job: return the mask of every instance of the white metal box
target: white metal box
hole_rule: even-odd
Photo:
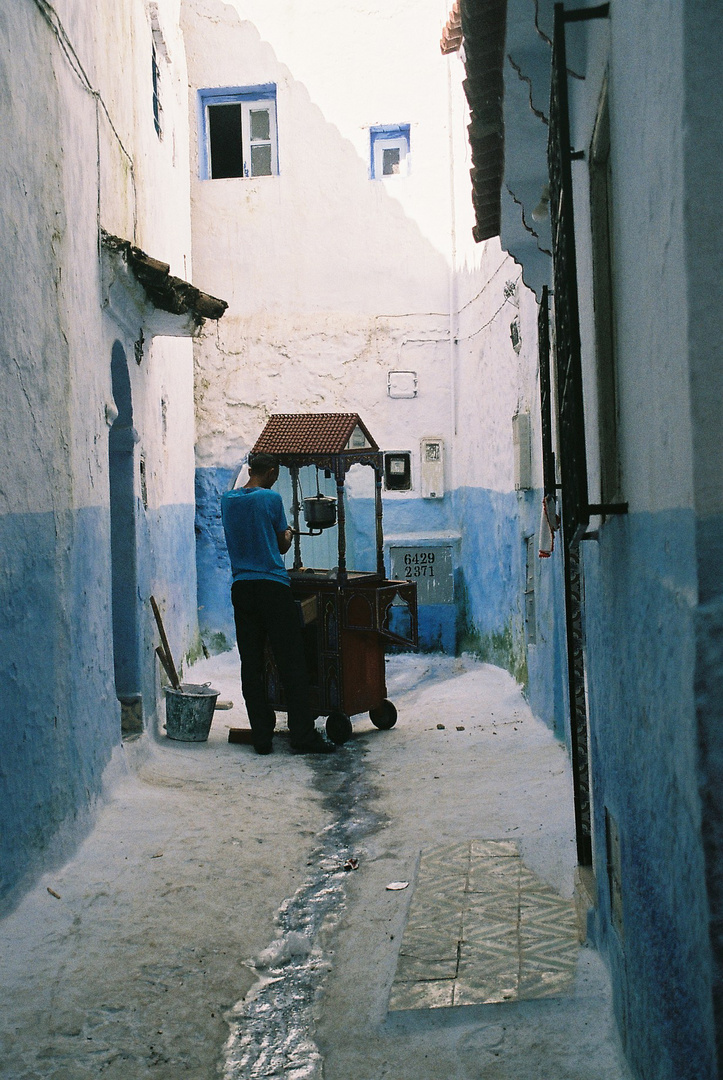
[[[437,438],[421,439],[420,489],[422,497],[432,499],[442,498],[445,494],[444,485],[444,444],[442,440]]]
[[[514,458],[514,477],[515,491],[532,489],[531,421],[529,413],[522,412],[515,415],[512,419]]]

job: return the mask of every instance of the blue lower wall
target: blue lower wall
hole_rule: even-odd
[[[48,862],[66,858],[90,824],[93,806],[101,790],[103,774],[121,737],[120,708],[115,692],[111,607],[110,520],[108,508],[96,507],[65,513],[0,515],[0,789],[0,911],[6,910]],[[137,612],[142,696],[147,725],[155,719],[158,696],[157,661],[153,650],[158,638],[147,599],[153,590],[164,610],[171,644],[179,661],[196,635],[193,505],[171,506],[146,514],[138,503],[137,516],[139,578]]]
[[[3,555],[0,582],[0,665],[2,689],[2,723],[0,729],[0,781],[4,795],[0,803],[0,904],[7,900],[23,877],[40,865],[46,848],[62,825],[81,819],[100,788],[102,773],[119,738],[119,711],[112,684],[113,665],[108,580],[101,571],[100,552],[109,551],[109,522],[107,510],[89,509],[59,518],[51,513],[0,516],[0,549]]]
[[[700,758],[695,679],[701,665],[696,548],[697,525],[693,513],[673,511],[612,518],[602,525],[599,541],[582,545],[593,806],[594,859],[599,892],[595,933],[612,971],[619,1024],[638,1075],[649,1080],[713,1080],[714,1026],[711,1004],[710,940],[701,831]],[[536,642],[526,643],[524,618],[525,538],[538,532],[541,493],[501,493],[463,487],[436,504],[413,499],[385,501],[385,533],[396,534],[450,531],[461,534],[455,604],[419,609],[423,646],[451,649],[453,627],[455,648],[469,648],[525,678],[532,708],[562,736],[568,729],[562,550],[558,541],[553,557],[535,563]],[[199,473],[197,523],[199,594],[207,626],[223,626],[233,636],[228,595],[229,577],[216,503],[231,475],[205,470]],[[606,813],[613,817],[621,833],[623,937],[612,926],[606,841]],[[373,552],[372,500],[355,500],[349,507],[350,549],[361,563]],[[708,789],[723,790],[723,776],[713,752],[706,759]]]
[[[533,708],[561,737],[565,730],[564,617],[560,552],[547,560],[537,560],[537,643],[527,648],[523,606],[525,563],[525,536],[539,528],[541,492],[502,493],[474,488],[459,488],[440,500],[389,498],[384,501],[385,535],[437,533],[461,534],[455,573],[455,603],[419,606],[420,649],[428,651],[473,651],[484,659],[506,667],[524,683]],[[202,634],[209,649],[222,650],[231,646],[235,639],[230,598],[230,572],[220,515],[220,498],[233,479],[233,470],[209,468],[196,470],[196,530],[199,618]],[[347,506],[347,563],[357,569],[372,570],[376,566],[374,504],[371,498],[350,499]],[[335,529],[316,543],[325,545],[323,554],[333,562]],[[318,550],[309,547],[305,556],[312,565],[321,559]],[[284,489],[285,503],[290,502],[290,493]]]
[[[230,600],[231,570],[226,548],[220,509],[221,497],[231,484],[237,470],[217,468],[196,469],[195,489],[196,493],[196,509],[195,524],[198,615],[200,633],[207,647],[212,652],[224,651],[232,647],[235,641],[233,614]]]
[[[708,916],[704,876],[699,787],[699,750],[695,699],[697,582],[694,515],[690,512],[672,511],[658,514],[633,514],[609,520],[600,531],[600,542],[583,545],[586,637],[591,739],[590,752],[594,798],[594,853],[599,895],[596,934],[613,974],[619,1025],[634,1067],[645,1080],[711,1080],[714,1075]],[[622,936],[611,924],[605,831],[605,811],[616,820],[621,840],[623,923]]]

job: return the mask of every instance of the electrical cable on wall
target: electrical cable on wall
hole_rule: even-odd
[[[98,242],[100,251],[100,199],[101,177],[99,109],[104,112],[112,133],[129,164],[133,194],[133,243],[137,238],[137,196],[134,161],[132,156],[126,148],[116,128],[108,108],[100,92],[92,85],[75,48],[56,11],[49,0],[33,0],[44,20],[55,36],[70,66],[83,88],[95,99],[96,107],[98,214]]]
[[[419,318],[428,317],[436,317],[449,318],[449,312],[408,312],[410,313],[387,314],[381,314],[375,315],[375,319]],[[490,276],[485,284],[476,295],[469,300],[454,312],[455,315],[460,315],[463,311],[477,300],[485,292],[501,269],[502,269],[509,263],[509,258],[505,257],[503,260]],[[428,339],[429,340],[448,340],[447,336],[446,338]]]
[[[473,333],[457,339],[460,341],[467,341],[477,336],[487,328],[491,324],[504,308],[510,300],[510,297],[506,297],[502,304],[498,307],[491,317]],[[520,274],[516,280],[515,278],[515,284],[521,280],[521,276]]]

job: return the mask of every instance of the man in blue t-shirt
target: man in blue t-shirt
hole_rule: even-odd
[[[310,694],[299,615],[282,557],[290,548],[293,534],[288,525],[280,495],[271,490],[279,476],[279,464],[272,455],[256,454],[249,457],[249,479],[244,487],[225,493],[221,501],[221,514],[233,575],[231,594],[241,663],[241,683],[256,751],[261,754],[271,753],[276,717],[266,697],[264,670],[264,647],[268,639],[284,689],[292,748],[298,752],[329,753],[337,748],[315,728],[315,718],[309,703]]]

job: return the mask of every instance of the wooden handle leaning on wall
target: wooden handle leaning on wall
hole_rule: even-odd
[[[157,646],[155,651],[162,666],[170,682],[174,689],[178,689],[180,684],[174,682],[173,677],[175,673],[168,663],[165,652],[161,646]]]
[[[180,683],[175,666],[160,612],[155,599],[151,594],[150,601],[161,639],[163,650],[165,657],[164,667],[171,681],[172,686],[176,689],[180,688]]]

